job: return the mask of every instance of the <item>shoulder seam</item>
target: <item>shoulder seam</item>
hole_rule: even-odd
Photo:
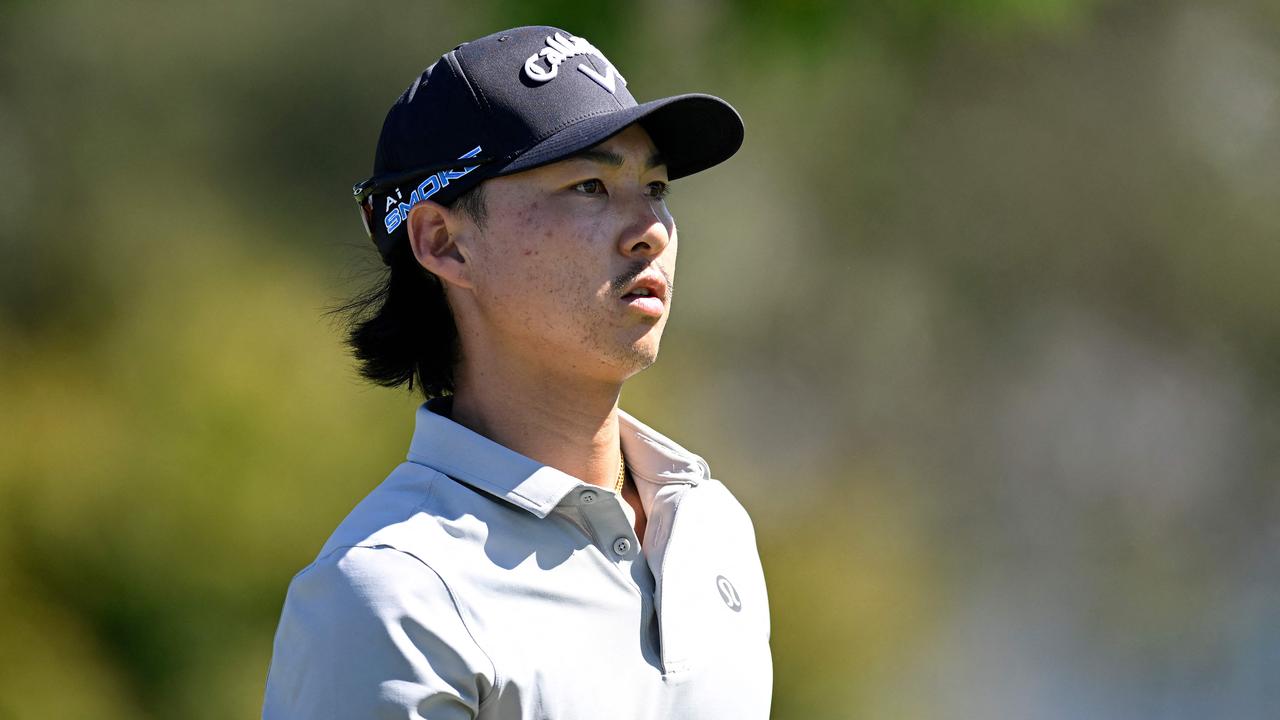
[[[456,613],[476,648],[486,657],[493,672],[493,682],[488,693],[478,701],[477,710],[482,709],[487,701],[493,696],[500,684],[499,672],[493,658],[481,645],[476,634],[467,621],[463,606],[442,574],[431,565],[421,558],[410,552],[391,547],[393,549],[417,561],[430,570],[438,578],[449,594]],[[432,472],[428,485],[426,496],[416,505],[413,512],[417,513],[425,508],[433,497],[441,477],[452,480],[435,468],[429,468]]]
[[[492,657],[479,642],[476,634],[468,623],[461,603],[443,575],[430,564],[413,553],[391,545],[381,544],[363,545],[357,544],[336,547],[313,563],[311,567],[341,551],[355,549],[386,550],[395,552],[413,559],[424,567],[437,577],[448,594],[457,616],[475,647],[488,661],[493,672],[494,681],[485,696],[479,699],[478,710],[483,707],[496,691],[500,683],[499,672]]]
[[[488,693],[478,701],[478,709],[482,708],[496,691],[500,684],[500,678],[497,666],[489,652],[481,645],[475,632],[467,621],[464,607],[443,575],[429,563],[413,553],[389,544],[367,544],[356,543],[336,547],[319,557],[296,575],[301,575],[312,569],[320,562],[329,558],[338,552],[356,548],[393,551],[413,559],[434,574],[448,593],[456,615],[475,646],[490,664],[494,679]],[[440,477],[447,477],[434,468],[421,466],[432,473],[425,498],[412,509],[411,514],[416,513],[424,508],[430,501],[435,492],[437,483]]]

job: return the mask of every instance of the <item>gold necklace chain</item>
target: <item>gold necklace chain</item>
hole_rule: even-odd
[[[619,455],[620,461],[619,474],[615,485],[614,492],[621,494],[625,481],[625,475],[626,469],[624,457],[620,451]]]

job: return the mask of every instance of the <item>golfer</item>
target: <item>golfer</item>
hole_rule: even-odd
[[[665,200],[672,181],[724,162],[742,145],[743,127],[738,113],[720,98],[694,93],[637,104],[622,73],[590,41],[554,27],[521,27],[461,44],[431,64],[390,108],[382,128],[371,177],[354,188],[367,229],[389,270],[386,283],[353,303],[349,341],[365,378],[383,386],[416,388],[424,396],[406,459],[348,515],[289,588],[275,639],[263,710],[264,719],[480,718],[573,720],[762,719],[769,717],[772,679],[769,609],[753,527],[746,512],[701,458],[617,406],[624,382],[655,362],[675,296],[677,228]],[[678,412],[683,399],[674,393],[661,399]],[[763,439],[741,438],[744,451]]]

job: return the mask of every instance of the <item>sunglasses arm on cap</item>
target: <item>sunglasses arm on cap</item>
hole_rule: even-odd
[[[374,195],[383,194],[443,171],[464,168],[470,171],[484,164],[491,162],[494,158],[475,156],[467,157],[401,172],[372,177],[355,184],[352,190],[354,200],[360,208],[365,229],[371,239],[373,235],[371,224],[373,211],[371,202]]]

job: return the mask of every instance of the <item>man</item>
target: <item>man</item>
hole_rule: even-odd
[[[684,95],[637,105],[618,70],[591,43],[554,27],[515,28],[460,45],[428,68],[394,104],[383,125],[372,178],[355,188],[367,226],[391,272],[387,286],[355,305],[366,310],[349,336],[366,377],[388,386],[417,384],[428,400],[420,409],[407,460],[357,506],[290,586],[275,641],[263,718],[550,718],[554,719],[767,718],[772,684],[767,598],[751,521],[703,460],[617,407],[623,381],[654,363],[671,306],[677,246],[676,225],[663,200],[670,181],[727,160],[742,143],[742,120],[729,104],[708,95]]]

